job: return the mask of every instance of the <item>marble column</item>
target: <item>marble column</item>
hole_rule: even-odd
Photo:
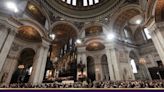
[[[164,23],[162,22],[163,23],[158,23],[158,24],[154,22],[156,21],[154,21],[151,23],[150,24],[147,28],[150,32],[151,37],[157,51],[162,61],[162,62],[164,66],[164,30],[163,32],[164,28]]]
[[[9,32],[5,26],[0,26],[0,52],[2,49],[6,39],[9,34]]]
[[[44,75],[46,65],[48,53],[49,47],[49,43],[43,40],[42,39],[42,44],[41,45],[37,51],[36,56],[35,54],[34,60],[32,74],[31,74],[29,82],[34,84],[38,84],[42,83]]]
[[[0,52],[0,71],[1,71],[3,66],[8,54],[10,49],[15,37],[16,32],[14,30],[10,30],[9,28],[8,32],[9,30],[9,33],[4,43],[4,45]]]

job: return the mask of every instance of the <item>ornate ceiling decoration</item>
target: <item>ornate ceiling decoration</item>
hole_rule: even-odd
[[[77,36],[76,30],[71,26],[70,25],[66,23],[61,23],[63,24],[58,24],[55,26],[54,27],[52,30],[52,33],[55,34],[56,37],[55,38],[53,41],[52,54],[51,52],[52,56],[50,57],[55,58],[57,56],[60,51],[61,48],[63,48],[63,46],[69,42],[69,39],[74,38],[78,37]]]
[[[46,18],[42,13],[38,7],[36,7],[38,6],[31,2],[28,2],[26,9],[26,10],[28,14],[29,15],[35,19],[36,20],[43,25],[45,24]]]
[[[86,46],[86,50],[90,51],[94,51],[103,50],[105,48],[104,44],[103,44],[100,42],[92,42],[90,43]]]
[[[99,35],[103,33],[102,27],[100,26],[94,26],[87,28],[85,31],[85,35],[88,36],[95,35]]]
[[[39,33],[38,34],[37,30],[30,26],[24,26],[22,27],[21,27],[17,30],[19,30],[17,36],[19,38],[26,41],[35,42],[40,42],[41,41],[41,37]]]
[[[111,14],[112,14],[112,12],[118,8],[122,3],[124,3],[125,0],[99,0],[101,1],[97,4],[90,6],[74,6],[67,4],[64,2],[60,0],[41,0],[41,2],[48,10],[54,14],[55,14],[59,16],[61,16],[65,18],[77,21],[93,21],[98,20],[107,16]]]
[[[129,10],[128,10],[119,15],[114,24],[115,24],[114,27],[115,30],[119,30],[123,27],[124,27],[125,24],[130,22],[128,21],[135,16],[140,14],[141,13],[137,10],[135,9],[131,9]]]
[[[77,36],[76,31],[73,27],[67,24],[60,24],[56,25],[52,30],[52,34],[53,32],[56,36],[55,40],[53,42],[57,44],[65,44],[69,39]]]
[[[156,16],[155,17],[157,22],[163,21],[164,19],[164,12],[163,14],[164,10],[164,0],[158,0],[156,7],[156,8],[155,12],[156,10],[155,14]]]

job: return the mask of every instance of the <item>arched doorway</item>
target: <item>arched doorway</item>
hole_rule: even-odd
[[[54,34],[55,36],[55,37],[52,42],[50,47],[49,54],[47,61],[45,73],[44,80],[45,82],[50,81],[54,76],[55,80],[60,81],[64,79],[65,78],[67,80],[75,80],[76,82],[77,64],[77,52],[76,54],[77,49],[75,44],[77,37],[77,30],[75,26],[73,24],[65,22],[58,22],[54,24],[52,28],[51,34]],[[47,73],[50,71],[51,71],[51,73]],[[49,75],[51,76],[46,76]]]
[[[109,70],[108,66],[107,57],[108,56],[104,55],[101,57],[101,64],[102,66],[103,78],[104,76],[103,80],[110,80]]]
[[[89,56],[87,58],[87,75],[90,80],[93,81],[95,80],[95,66],[93,57]]]
[[[136,74],[138,73],[138,68],[139,68],[137,64],[136,66],[137,57],[133,51],[131,51],[129,56],[130,60],[130,62],[131,68],[133,73]]]
[[[137,69],[135,61],[132,57],[130,60],[130,62],[132,69],[133,73],[137,73]]]
[[[18,60],[18,63],[17,68],[12,76],[11,83],[27,83],[29,80],[30,76],[32,72],[33,59],[35,55],[35,51],[33,49],[29,48],[24,48],[26,49],[23,49]]]

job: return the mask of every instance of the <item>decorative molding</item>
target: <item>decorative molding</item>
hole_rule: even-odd
[[[41,2],[45,7],[46,8],[50,10],[50,12],[54,13],[55,14],[64,18],[66,18],[70,20],[79,21],[93,21],[98,20],[105,17],[109,15],[113,12],[121,6],[119,5],[121,5],[126,1],[124,0],[115,0],[115,1],[109,8],[109,5],[106,3],[105,3],[108,8],[105,9],[105,10],[98,12],[96,13],[98,14],[93,13],[95,14],[86,15],[88,16],[84,15],[86,16],[78,15],[80,16],[76,15],[78,16],[68,13],[70,14],[67,14],[62,11],[60,10],[62,9],[58,9],[62,7],[63,7],[63,6],[59,4],[55,1],[54,0],[52,4],[52,2],[50,3],[49,3],[45,0],[41,0]],[[101,8],[99,7],[99,8],[95,10],[99,10]],[[58,4],[57,6],[53,4]],[[58,8],[54,8],[58,6],[59,8]],[[107,3],[111,3],[110,1]],[[71,10],[73,11],[74,10],[70,9]],[[64,8],[66,8],[65,6]]]
[[[0,17],[0,23],[3,27],[3,24],[6,28],[10,28],[10,29],[15,31],[16,32],[17,32],[17,28],[18,29],[20,25],[19,26],[16,22],[12,21],[8,18],[4,17]],[[13,20],[14,20],[14,19],[13,18]]]

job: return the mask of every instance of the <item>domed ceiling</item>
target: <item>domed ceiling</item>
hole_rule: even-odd
[[[96,20],[107,16],[108,15],[120,6],[125,0],[41,0],[41,1],[45,7],[49,9],[48,10],[54,14],[56,14],[60,16],[66,17],[68,19],[74,19],[80,21],[89,21],[93,20],[97,19]],[[84,2],[87,2],[85,5]]]

